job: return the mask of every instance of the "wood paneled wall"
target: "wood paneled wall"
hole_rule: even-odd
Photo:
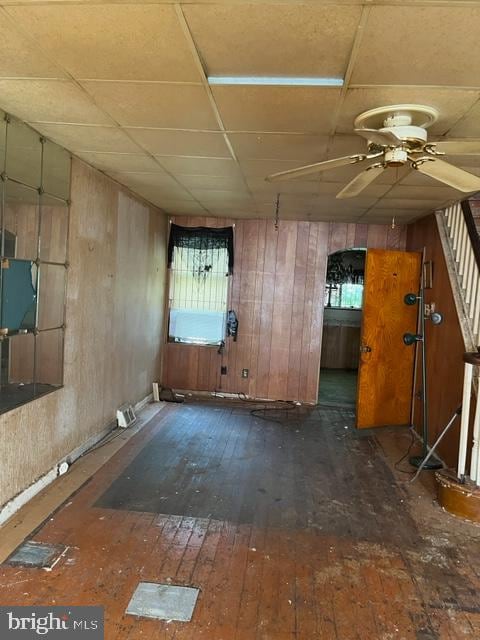
[[[72,166],[72,201],[69,236],[69,262],[66,309],[64,388],[1,415],[0,445],[0,506],[12,498],[49,470],[74,449],[103,431],[115,418],[115,410],[123,403],[134,403],[151,393],[151,384],[161,376],[161,341],[158,336],[163,335],[163,307],[166,279],[166,254],[167,218],[161,211],[142,201],[107,177],[75,159]]]
[[[294,400],[312,403],[317,401],[323,321],[323,306],[326,266],[329,253],[353,247],[405,249],[406,227],[398,226],[393,230],[388,226],[318,222],[280,221],[278,232],[270,220],[235,220],[193,217],[181,217],[173,221],[186,226],[220,226],[235,225],[235,266],[230,288],[229,308],[236,310],[239,321],[239,332],[237,342],[228,337],[223,355],[214,348],[168,343],[165,353],[163,385],[179,389],[244,393],[255,398]],[[245,379],[240,376],[243,368],[249,369],[249,377]],[[227,367],[227,375],[220,375],[221,365]]]
[[[429,418],[429,444],[433,443],[462,401],[463,375],[463,364],[462,357],[465,349],[444,255],[435,217],[431,215],[409,226],[406,249],[412,251],[426,249],[426,259],[433,262],[433,287],[425,291],[425,303],[435,303],[436,309],[443,314],[444,319],[441,325],[435,326],[430,322],[426,322],[427,375]],[[448,465],[455,466],[458,453],[458,423],[452,428],[441,442],[438,449],[440,456]],[[418,369],[415,392],[414,423],[419,433],[422,427],[421,377]]]

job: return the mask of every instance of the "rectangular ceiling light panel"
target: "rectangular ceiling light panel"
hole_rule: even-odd
[[[210,85],[255,85],[278,86],[320,86],[324,87],[328,86],[339,87],[343,86],[344,82],[342,78],[314,77],[292,77],[270,76],[211,76],[207,79]]]

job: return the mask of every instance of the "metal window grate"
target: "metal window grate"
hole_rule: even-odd
[[[227,249],[198,249],[175,247],[170,278],[170,308],[181,309],[193,309],[207,311],[218,311],[222,312],[226,310],[228,283],[228,254]]]
[[[169,299],[169,339],[173,341],[200,344],[219,344],[224,340],[228,292],[229,254],[227,247],[209,246],[209,242],[201,243],[197,247],[174,246],[170,274]]]

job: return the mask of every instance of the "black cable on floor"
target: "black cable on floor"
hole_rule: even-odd
[[[298,406],[292,403],[287,406],[278,406],[274,407],[270,406],[266,406],[259,408],[250,410],[250,415],[257,418],[264,420],[268,422],[273,422],[284,425],[289,420],[288,415],[283,419],[267,416],[267,412],[278,412],[282,411],[287,412],[294,410],[298,408]]]
[[[415,441],[414,428],[412,425],[409,430],[411,440],[406,452],[398,461],[394,463],[394,468],[398,471],[405,474],[412,475],[417,471],[414,470],[409,470],[401,469],[399,466],[410,454]]]

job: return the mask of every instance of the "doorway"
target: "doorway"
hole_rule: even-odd
[[[355,407],[356,401],[359,360],[360,336],[362,320],[363,288],[364,282],[366,250],[362,248],[337,251],[328,257],[324,305],[323,330],[319,392],[318,401],[321,405]]]

